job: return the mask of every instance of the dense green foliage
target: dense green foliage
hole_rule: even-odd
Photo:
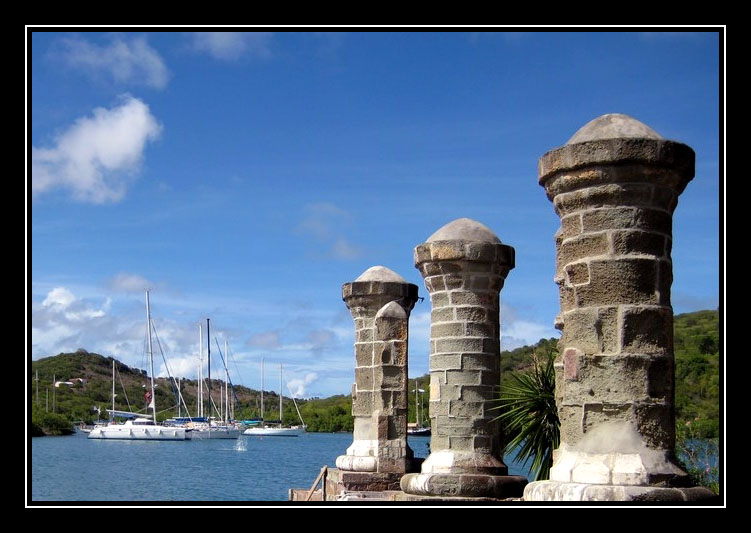
[[[685,425],[690,422],[693,434],[698,438],[717,438],[719,434],[720,376],[720,348],[719,315],[718,311],[701,311],[675,316],[674,325],[675,368],[676,387],[675,396],[677,426]]]
[[[352,404],[350,396],[338,395],[325,399],[311,400],[299,405],[300,411],[308,431],[317,432],[352,432],[354,425],[353,418],[351,414]]]
[[[71,421],[66,417],[62,415],[45,411],[35,405],[32,405],[32,415],[30,420],[28,429],[30,436],[55,435],[67,435],[72,434],[76,431]]]

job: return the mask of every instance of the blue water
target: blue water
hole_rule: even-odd
[[[103,501],[107,502],[170,501],[206,502],[213,501],[251,502],[258,501],[287,501],[289,488],[309,489],[324,464],[334,468],[336,457],[345,453],[352,440],[352,434],[309,433],[299,437],[255,437],[241,436],[236,440],[168,441],[128,441],[88,440],[85,434],[79,433],[73,436],[31,438],[31,502],[60,501]],[[430,437],[409,437],[409,444],[417,457],[427,457]],[[507,458],[510,474],[529,476],[527,472]]]

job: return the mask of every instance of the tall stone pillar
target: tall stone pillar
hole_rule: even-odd
[[[382,490],[398,488],[398,480],[410,467],[413,453],[407,444],[407,372],[408,322],[409,314],[417,299],[418,287],[405,281],[401,276],[384,267],[378,266],[369,269],[353,282],[344,284],[342,290],[343,298],[355,321],[355,383],[352,390],[354,423],[354,441],[345,454],[336,459],[337,468],[342,471],[342,486],[349,490]],[[344,472],[368,473],[368,475],[343,475]]]
[[[672,278],[672,216],[679,196],[694,175],[694,151],[688,146],[664,139],[645,124],[625,115],[612,114],[599,117],[584,126],[562,147],[544,154],[539,162],[539,179],[562,222],[556,236],[556,282],[559,286],[561,312],[556,319],[556,327],[563,330],[556,367],[556,397],[561,427],[561,444],[555,455],[550,480],[528,484],[524,493],[525,500],[547,501],[558,500],[692,500],[712,495],[707,489],[687,489],[688,476],[675,462],[673,316],[670,298]]]
[[[502,243],[492,231],[478,222],[466,218],[453,221],[440,229],[415,249],[415,263],[425,280],[431,299],[430,382],[431,452],[422,465],[421,473],[404,475],[401,482],[402,491],[411,495],[446,498],[450,497],[499,498],[521,496],[526,479],[519,476],[507,476],[508,470],[502,459],[497,413],[491,412],[500,384],[500,357],[499,294],[507,274],[514,266],[514,249]]]

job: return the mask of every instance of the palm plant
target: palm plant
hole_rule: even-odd
[[[560,444],[560,425],[555,400],[555,379],[554,362],[556,350],[548,350],[546,355],[540,356],[536,353],[532,353],[532,368],[529,372],[511,374],[512,383],[501,388],[498,406],[493,408],[500,410],[500,415],[495,419],[500,421],[505,440],[504,455],[515,451],[515,460],[525,465],[532,459],[531,471],[536,472],[535,481],[548,479],[553,460],[552,453]]]

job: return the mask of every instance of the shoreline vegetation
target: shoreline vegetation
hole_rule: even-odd
[[[28,431],[31,436],[71,434],[75,432],[74,422],[92,423],[101,416],[106,419],[106,409],[112,406],[112,358],[79,349],[73,353],[63,353],[33,361],[31,366],[28,405],[31,409]],[[675,397],[677,435],[691,439],[718,439],[720,432],[719,421],[720,347],[718,310],[708,310],[675,315],[674,332],[676,392]],[[324,399],[318,398],[295,400],[310,432],[352,432],[351,395],[335,395]],[[115,360],[117,379],[115,409],[145,412],[143,385],[148,377],[145,371],[127,366]],[[556,346],[557,338],[541,339],[537,344],[501,352],[502,389],[511,382],[511,373],[530,372],[533,352],[545,353]],[[156,398],[157,416],[159,421],[177,415],[177,389],[174,383],[166,378],[157,378]],[[235,419],[242,420],[260,416],[260,391],[235,384]],[[419,387],[418,408],[426,421],[429,416],[429,375],[425,374],[408,382],[408,421],[415,421],[415,389]],[[180,392],[190,412],[196,412],[197,380],[180,379]],[[285,403],[282,419],[285,424],[296,424],[299,420],[292,401]],[[265,400],[269,406],[278,404],[278,392],[264,391]],[[212,380],[211,391],[219,390],[219,380]],[[278,418],[278,412],[267,413],[267,417]]]

